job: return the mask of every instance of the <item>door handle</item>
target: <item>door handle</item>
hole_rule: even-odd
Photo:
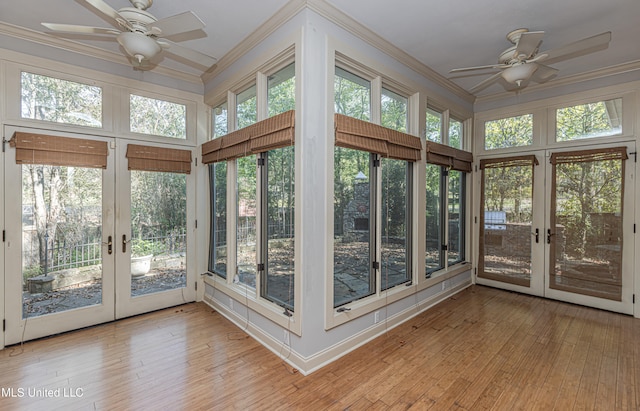
[[[111,255],[113,252],[113,240],[112,236],[108,236],[108,240],[106,243],[104,242],[101,244],[107,245],[108,254]]]
[[[551,237],[556,234],[554,233],[553,232],[552,234],[551,229],[547,229],[547,244],[550,244],[551,242]]]
[[[126,253],[127,247],[127,243],[131,241],[126,239],[126,234],[123,234],[122,237],[122,252],[125,253]]]
[[[535,230],[535,233],[533,233],[535,236],[535,242],[538,243],[539,243],[539,230],[537,227]]]

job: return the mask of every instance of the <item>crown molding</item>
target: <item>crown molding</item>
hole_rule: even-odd
[[[220,59],[212,69],[202,75],[202,79],[205,83],[230,66],[241,57],[302,10],[308,8],[350,33],[403,64],[464,100],[472,104],[476,98],[461,87],[450,81],[427,66],[381,37],[324,0],[291,0],[262,25],[247,37],[236,47]]]
[[[383,38],[324,0],[307,0],[306,3],[309,8],[355,36],[400,62],[418,73],[424,77],[432,81],[463,100],[473,104],[475,100],[475,96],[456,84],[452,82],[412,56]]]
[[[544,83],[526,87],[518,92],[520,96],[544,91],[583,82],[595,80],[636,71],[640,70],[640,60],[628,62],[599,69],[560,78]],[[512,97],[514,92],[505,91],[485,96],[481,96],[477,97],[476,104],[489,103]]]
[[[292,18],[307,6],[307,0],[291,0],[273,14],[274,15],[246,37],[235,47],[229,52],[219,59],[217,63],[200,77],[205,84],[234,63]]]
[[[10,24],[11,23],[0,22],[0,35],[4,35],[8,37],[24,40],[41,45],[52,47],[82,55],[92,58],[95,58],[122,65],[131,66],[130,62],[124,55],[68,39],[62,39],[34,30]],[[153,70],[154,73],[179,80],[201,85],[202,83],[200,76],[160,66],[156,66]]]

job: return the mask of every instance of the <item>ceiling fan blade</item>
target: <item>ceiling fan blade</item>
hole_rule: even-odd
[[[170,53],[195,63],[204,67],[208,68],[214,65],[217,61],[217,59],[197,51],[177,44],[166,39],[162,39],[157,42]]]
[[[48,23],[40,23],[44,26],[50,30],[58,32],[74,33],[85,34],[113,34],[117,35],[121,32],[116,29],[110,28],[103,28],[86,26],[66,24]]]
[[[203,29],[205,25],[197,15],[191,11],[188,11],[183,13],[161,19],[151,24],[152,30],[154,28],[159,29],[158,36],[166,37],[191,31]]]
[[[516,47],[514,54],[516,57],[525,56],[521,60],[529,58],[537,53],[539,47],[542,42],[542,39],[544,35],[544,31],[537,31],[535,32],[526,32],[521,34]]]
[[[598,51],[603,50],[607,48],[611,39],[611,32],[605,32],[600,34],[577,41],[556,49],[544,52],[549,56],[545,59],[545,63],[550,64],[588,54]]]
[[[494,65],[477,66],[473,67],[459,68],[453,69],[448,73],[455,73],[460,72],[477,70],[490,69],[500,69],[509,67],[508,65],[504,64],[492,64]]]
[[[499,80],[501,77],[502,72],[498,72],[489,77],[476,85],[469,90],[470,93],[474,94],[479,91],[480,91]]]
[[[83,0],[92,6],[105,16],[103,17],[108,17],[107,21],[111,22],[112,24],[114,20],[118,25],[128,29],[128,30],[132,30],[132,26],[118,11],[114,9],[102,0]]]
[[[556,76],[556,75],[559,70],[542,64],[537,63],[538,67],[531,78],[534,81],[538,83],[543,83],[547,81]]]

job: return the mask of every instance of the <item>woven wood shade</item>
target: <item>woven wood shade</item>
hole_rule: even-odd
[[[231,160],[252,154],[289,146],[294,145],[295,141],[295,111],[291,110],[269,118],[244,128],[207,142],[202,145],[202,162],[205,164],[222,161]]]
[[[31,133],[15,132],[9,142],[11,146],[16,148],[16,164],[35,164],[97,168],[107,168],[108,142]]]
[[[472,167],[473,157],[470,152],[465,151],[441,144],[430,141],[427,141],[426,152],[426,157],[427,163],[448,167],[455,170],[466,172],[472,172]]]
[[[127,148],[126,156],[128,160],[128,170],[150,171],[179,173],[190,174],[191,170],[191,151],[187,150],[175,149],[129,144]]]
[[[550,160],[551,164],[576,163],[581,162],[598,161],[619,159],[624,160],[628,159],[627,151],[627,147],[615,147],[611,148],[586,150],[581,150],[566,152],[560,152],[552,153]]]
[[[503,158],[485,159],[480,160],[480,169],[492,168],[515,167],[519,166],[540,165],[535,155],[526,155],[524,156],[516,156],[507,158]]]
[[[414,161],[420,160],[422,147],[420,138],[365,121],[339,114],[335,114],[334,118],[335,124],[335,146],[364,151],[399,160]]]

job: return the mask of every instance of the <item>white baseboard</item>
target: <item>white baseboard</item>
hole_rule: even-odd
[[[304,357],[283,343],[245,319],[232,310],[205,294],[203,301],[246,332],[288,364],[304,375],[308,375],[338,359],[361,346],[414,317],[455,294],[472,285],[470,279],[439,292],[425,300],[421,301],[394,315],[355,334],[350,337],[335,344],[308,357]]]

